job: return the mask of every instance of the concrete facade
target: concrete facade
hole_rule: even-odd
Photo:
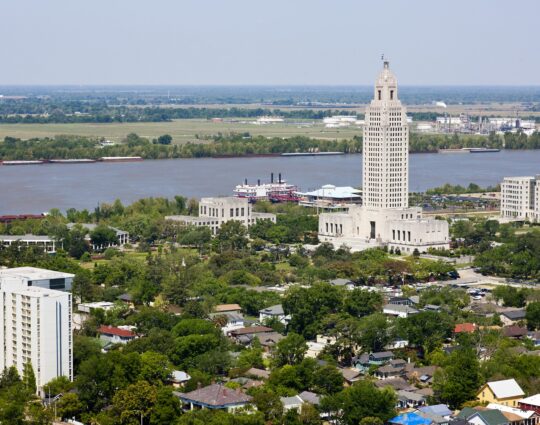
[[[27,234],[25,235],[0,235],[0,243],[4,246],[8,247],[14,244],[18,243],[22,245],[30,247],[35,246],[43,249],[45,253],[54,254],[56,251],[56,241],[52,238],[47,236],[41,235],[37,235]]]
[[[276,214],[252,212],[252,207],[247,198],[229,197],[212,197],[210,198],[201,198],[199,205],[199,217],[182,215],[170,216],[165,217],[166,220],[176,221],[188,225],[209,227],[214,235],[218,234],[219,229],[222,224],[231,220],[235,220],[240,221],[246,228],[260,220],[269,220],[276,223]]]
[[[347,212],[321,214],[319,220],[319,241],[332,243],[336,248],[344,245],[354,251],[383,246],[398,248],[402,253],[411,254],[416,250],[423,252],[430,248],[441,249],[449,249],[449,229],[446,221],[423,218],[421,208],[408,206],[409,140],[406,112],[398,98],[397,80],[389,68],[389,63],[385,62],[384,67],[376,81],[374,91],[374,98],[367,109],[364,132],[363,173],[363,206],[351,205]]]
[[[67,291],[71,290],[73,280],[76,275],[67,273],[32,267],[16,267],[18,268],[0,269],[0,288],[3,289],[9,287],[38,287],[55,290]]]
[[[534,177],[530,176],[522,177],[505,177],[501,185],[501,218],[508,220],[527,220],[535,222],[540,221],[540,174]]]
[[[3,347],[0,351],[0,368],[15,366],[22,376],[25,363],[31,363],[35,374],[38,391],[42,393],[46,391],[44,387],[50,380],[59,376],[66,376],[72,381],[73,377],[72,326],[72,303],[71,294],[64,292],[37,287],[29,287],[12,285],[0,290],[0,303],[3,327],[0,327],[0,339],[3,343]]]

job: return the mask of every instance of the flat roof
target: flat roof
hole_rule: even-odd
[[[45,235],[40,235],[27,234],[23,235],[0,235],[0,240],[3,241],[36,241],[51,242],[55,242],[53,241],[55,240],[50,237]]]
[[[74,274],[61,272],[33,267],[16,267],[18,268],[0,269],[0,278],[4,276],[8,276],[12,277],[23,278],[30,280],[43,280],[63,278],[72,278],[75,276]]]
[[[321,188],[314,191],[308,192],[297,192],[301,195],[308,196],[324,197],[331,198],[361,198],[362,191],[349,186],[338,187],[331,185],[326,185]]]

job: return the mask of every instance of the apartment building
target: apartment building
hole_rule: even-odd
[[[540,175],[533,176],[515,177],[505,177],[501,185],[501,218],[509,220],[526,220],[536,222],[540,221]]]

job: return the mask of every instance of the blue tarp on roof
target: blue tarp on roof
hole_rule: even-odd
[[[406,425],[429,425],[433,422],[431,420],[423,417],[415,413],[404,413],[406,414],[399,415],[391,419],[389,423],[393,424]]]

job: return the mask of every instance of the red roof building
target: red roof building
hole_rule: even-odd
[[[126,343],[131,340],[135,339],[137,336],[132,330],[115,327],[111,326],[101,325],[98,331],[102,340],[108,341],[112,343]]]
[[[456,334],[463,333],[472,333],[476,331],[477,329],[477,325],[473,323],[462,323],[460,324],[456,324],[454,329],[454,333]]]

